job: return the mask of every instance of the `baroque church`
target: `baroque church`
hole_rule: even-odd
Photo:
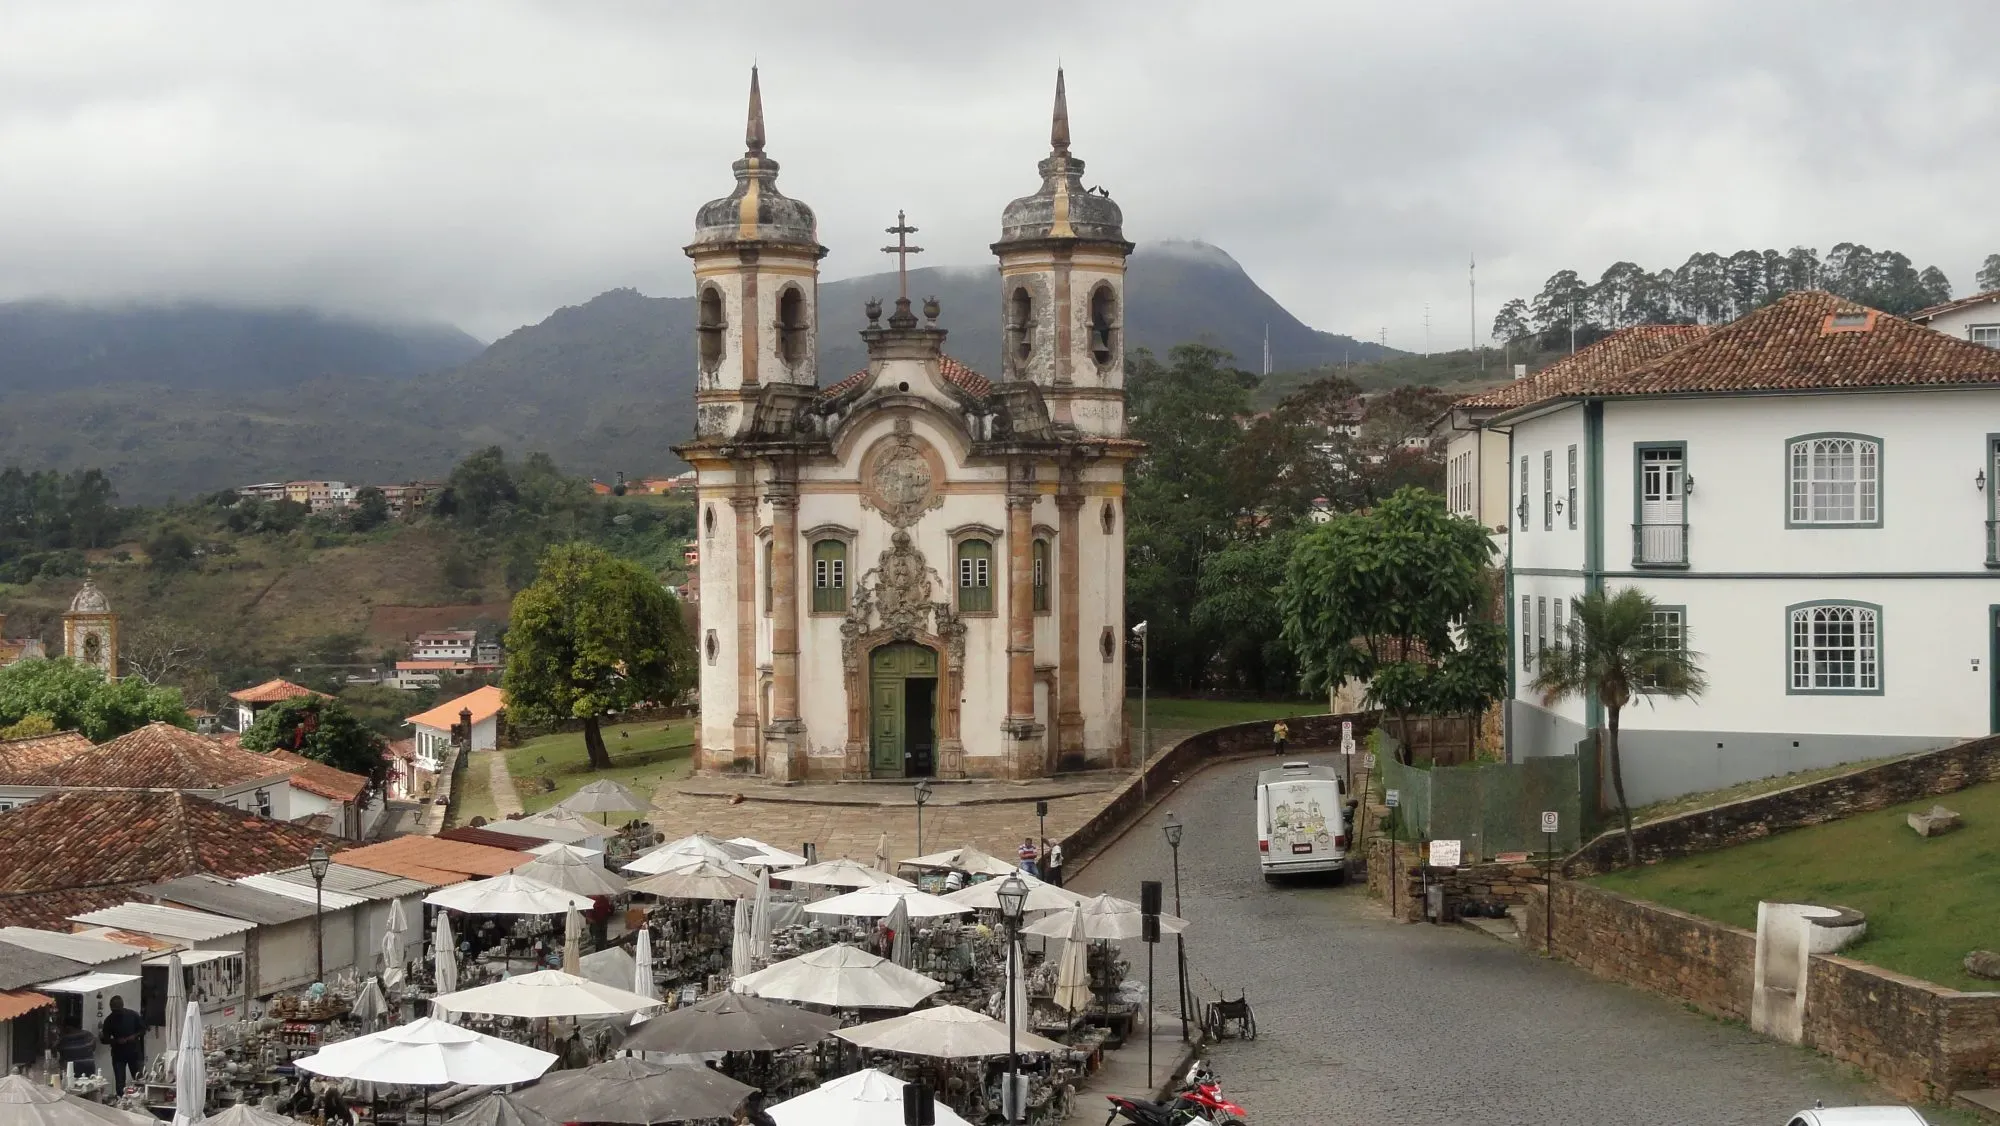
[[[63,654],[82,663],[98,667],[110,680],[119,678],[119,619],[106,597],[93,581],[86,579],[63,616]],[[41,641],[36,638],[7,640],[4,635],[5,615],[0,613],[0,668],[24,660],[44,658],[47,654]]]
[[[778,163],[768,156],[758,78],[752,71],[745,155],[734,163],[735,190],[699,208],[689,254],[696,279],[699,374],[696,437],[675,450],[696,469],[701,596],[699,769],[786,780],[902,777],[1023,778],[1129,762],[1124,727],[1124,467],[1142,447],[1124,435],[1124,262],[1132,249],[1109,193],[1083,185],[1084,162],[1072,155],[1063,78],[1058,72],[1049,155],[1039,162],[1040,188],[1003,208],[997,242],[1005,357],[990,379],[947,355],[938,302],[909,297],[905,254],[898,253],[900,290],[886,315],[879,300],[866,304],[867,369],[822,384],[815,364],[819,245],[814,211],[777,190]],[[907,254],[910,225],[900,216],[890,232]]]

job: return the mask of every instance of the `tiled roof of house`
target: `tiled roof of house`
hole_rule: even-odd
[[[444,731],[460,721],[460,712],[469,710],[474,724],[492,717],[504,708],[504,695],[500,687],[485,686],[440,705],[422,713],[407,718],[409,723]]]
[[[250,688],[230,693],[231,698],[243,703],[274,703],[301,696],[316,696],[329,699],[333,697],[286,680],[279,678],[271,680]]]
[[[1796,292],[1713,332],[1703,339],[1590,389],[1608,395],[1829,389],[1833,390],[2000,385],[2000,351],[1949,336],[1821,291]]]
[[[977,398],[983,399],[989,395],[992,389],[991,381],[956,359],[949,356],[939,356],[939,373],[941,377]],[[821,389],[817,397],[822,400],[834,398],[859,386],[869,377],[869,371],[864,369]]]
[[[168,724],[155,722],[85,751],[38,768],[5,769],[4,780],[13,784],[34,786],[192,790],[216,790],[285,775],[288,768],[269,759]]]
[[[339,848],[339,840],[178,792],[77,790],[55,794],[0,815],[0,922],[35,926],[132,899],[132,887],[195,873],[234,877],[296,865],[317,843]]]
[[[1712,325],[1643,325],[1617,330],[1596,342],[1536,372],[1506,384],[1458,399],[1454,406],[1465,408],[1514,408],[1560,395],[1579,393],[1701,339],[1712,331]]]
[[[65,731],[47,735],[0,742],[0,776],[20,771],[49,767],[82,753],[93,750],[94,746],[89,739],[74,731]]]
[[[410,738],[388,741],[386,746],[385,757],[394,760],[407,760],[415,757],[415,738]]]
[[[1909,314],[1909,320],[1922,323],[1941,315],[1979,304],[2000,301],[2000,290],[1989,290],[1921,309]]]
[[[293,787],[333,801],[352,803],[357,801],[367,786],[369,780],[364,776],[346,772],[289,751],[279,750],[260,756],[276,762],[292,770],[290,780]]]
[[[350,849],[336,854],[340,863],[442,885],[459,882],[467,878],[501,875],[524,861],[526,853],[417,834]]]
[[[546,844],[541,838],[510,834],[487,827],[461,826],[444,830],[436,835],[441,839],[450,840],[524,852]],[[504,825],[506,821],[492,823]]]

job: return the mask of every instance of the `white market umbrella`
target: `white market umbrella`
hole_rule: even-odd
[[[912,887],[880,886],[862,888],[807,905],[803,909],[807,914],[873,918],[887,916],[901,904],[911,917],[923,918],[967,914],[973,909]]]
[[[439,913],[436,918],[434,944],[434,970],[435,987],[438,993],[448,993],[457,990],[458,977],[455,942],[447,915]]]
[[[401,983],[404,973],[403,936],[408,930],[408,919],[400,899],[391,899],[387,916],[382,947],[383,965],[382,982],[383,986],[394,986]]]
[[[675,868],[632,881],[626,890],[674,899],[707,899],[716,900],[743,899],[755,894],[757,883],[748,871],[732,864],[726,867],[709,861],[697,860],[684,867]]]
[[[754,972],[753,937],[753,904],[749,898],[735,900],[731,932],[731,967],[732,977],[740,979]]]
[[[834,1035],[864,1048],[940,1058],[966,1058],[1005,1055],[1009,1050],[1008,1026],[993,1018],[956,1005],[943,1005],[836,1031]],[[1034,1053],[1065,1050],[1063,1045],[1031,1033],[1017,1032],[1015,1038],[1019,1051]]]
[[[652,943],[650,936],[650,928],[642,928],[638,934],[635,946],[632,993],[657,1000],[659,994],[654,976]]]
[[[882,886],[913,886],[907,881],[861,864],[851,859],[842,858],[784,871],[778,877],[792,883],[817,886],[855,888]]]
[[[565,973],[576,975],[580,968],[583,923],[581,914],[573,906],[567,913],[565,921],[565,936],[563,950],[562,969]]]
[[[909,968],[911,963],[910,918],[908,900],[899,898],[893,910],[885,917],[883,925],[892,932],[891,961],[904,968]]]
[[[910,1008],[943,989],[941,983],[851,946],[836,944],[776,964],[736,980],[731,990],[775,1000],[787,1000],[836,1008]]]
[[[768,1108],[768,1113],[779,1126],[900,1126],[903,1122],[903,1092],[907,1082],[873,1069],[865,1069],[828,1082],[816,1089]],[[969,1122],[939,1101],[935,1106],[936,1126],[970,1126]]]
[[[522,818],[504,819],[494,830],[501,832],[514,832],[518,835],[537,837],[544,840],[571,843],[604,837],[608,831],[606,825],[590,821],[567,809],[556,806]]]
[[[433,1004],[444,1011],[523,1017],[564,1017],[624,1015],[660,1005],[656,999],[594,982],[584,977],[557,970],[541,970],[433,998]]]
[[[562,913],[572,908],[591,909],[590,898],[511,872],[498,876],[448,887],[432,893],[425,898],[425,903],[471,914],[514,915],[545,915]]]
[[[556,843],[554,849],[516,867],[513,873],[577,894],[587,896],[615,896],[626,891],[626,880],[605,870],[601,861],[601,854]]]
[[[187,1002],[184,969],[177,950],[169,955],[166,971],[167,977],[164,1012],[166,1016],[165,1023],[165,1053],[176,1053],[181,1046],[182,1026],[177,1018]]]
[[[1048,883],[1022,872],[1012,872],[1028,888],[1023,910],[1033,912],[1062,909],[1086,902],[1086,897]],[[944,893],[942,898],[970,908],[992,910],[999,910],[998,892],[1005,879],[988,879],[954,891]]]
[[[1003,1015],[1006,1025],[1016,1030],[1018,1036],[1031,1035],[1031,1011],[1028,998],[1025,971],[1020,958],[1020,948],[1018,943],[1008,942],[1008,959],[1011,964],[1011,985],[1003,984]]]
[[[133,1114],[71,1095],[45,1085],[33,1083],[21,1075],[0,1076],[0,1121],[9,1126],[159,1126],[159,1120],[149,1115]]]
[[[1070,912],[1072,924],[1061,951],[1054,996],[1055,1004],[1072,1013],[1081,1013],[1091,1002],[1090,982],[1088,964],[1088,937],[1084,931],[1084,922],[1080,913]]]
[[[297,1119],[269,1112],[247,1103],[238,1103],[204,1120],[206,1126],[302,1126]]]
[[[553,841],[548,841],[524,851],[533,856],[546,856],[553,853],[564,852],[599,861],[604,854],[601,850],[589,849],[576,844]]]
[[[629,787],[613,780],[603,779],[587,783],[567,798],[555,804],[555,808],[577,813],[639,812],[649,810],[651,805]]]
[[[646,874],[662,872],[685,862],[686,858],[706,860],[720,864],[741,865],[745,859],[760,854],[760,849],[719,840],[706,834],[698,833],[645,850],[625,866],[625,871]]]
[[[730,838],[723,843],[743,846],[757,850],[756,854],[742,859],[744,866],[787,868],[805,865],[809,860],[804,856],[784,850],[749,837]]]
[[[904,860],[900,863],[905,866],[929,869],[956,870],[972,875],[1004,876],[1015,872],[1018,866],[981,850],[969,843],[959,848]]]
[[[203,1120],[206,1097],[206,1052],[203,1042],[201,1013],[198,1004],[190,1002],[184,1005],[178,1021],[180,1026],[179,1045],[174,1055],[175,1111],[172,1121],[174,1126],[190,1126]],[[176,1012],[170,1008],[165,1016],[169,1025],[176,1023]],[[169,964],[178,969],[178,958]]]
[[[452,1084],[494,1086],[529,1082],[541,1076],[558,1060],[555,1055],[427,1017],[368,1035],[326,1045],[317,1052],[294,1061],[296,1066],[323,1076],[368,1082],[430,1087]]]
[[[1072,913],[1081,917],[1086,937],[1095,940],[1113,940],[1136,939],[1142,937],[1143,923],[1138,904],[1103,894],[1072,907],[1056,911],[1023,928],[1020,933],[1048,937],[1067,937],[1073,928]],[[1188,926],[1187,920],[1163,913],[1159,917],[1161,933],[1179,934]]]
[[[767,959],[771,952],[772,923],[771,884],[771,870],[766,867],[759,870],[758,885],[753,902],[751,947],[753,956]]]
[[[887,834],[884,830],[878,838],[878,844],[875,854],[875,865],[876,869],[885,873],[890,871],[888,852]]]

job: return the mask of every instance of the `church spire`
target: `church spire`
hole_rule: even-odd
[[[749,97],[746,133],[746,149],[750,155],[762,155],[765,143],[765,129],[758,72],[758,68],[753,64]]]
[[[1070,145],[1069,121],[1066,100],[1065,83],[1063,70],[1059,65],[1056,85],[1052,120],[1051,141],[1052,148],[1055,152],[1066,153]]]

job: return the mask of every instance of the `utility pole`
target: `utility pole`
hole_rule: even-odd
[[[1423,322],[1424,330],[1423,342],[1424,354],[1427,356],[1431,355],[1431,315],[1429,303],[1427,301],[1424,306],[1424,318]]]
[[[1481,373],[1485,371],[1485,354],[1479,343],[1477,324],[1476,291],[1476,255],[1469,255],[1468,264],[1469,306],[1468,311],[1469,346],[1479,354]]]

